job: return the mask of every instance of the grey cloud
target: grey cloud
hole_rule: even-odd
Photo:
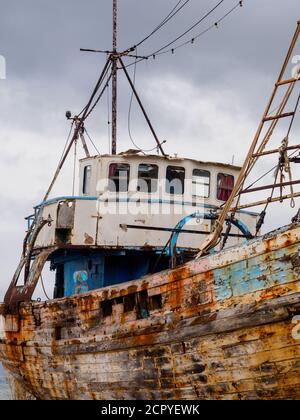
[[[0,80],[0,160],[2,180],[0,184],[0,210],[5,211],[6,225],[13,226],[13,234],[4,225],[0,225],[1,246],[1,265],[4,269],[1,286],[4,291],[16,263],[24,229],[23,218],[34,204],[40,200],[58,160],[69,129],[63,113],[68,109],[77,112],[84,106],[106,58],[102,54],[80,53],[79,47],[109,49],[111,45],[111,0],[58,0],[50,2],[46,0],[0,0],[0,55],[5,56],[7,64],[7,80]],[[230,161],[234,153],[237,163],[241,163],[260,118],[285,54],[299,15],[299,0],[274,1],[270,0],[245,0],[244,7],[233,14],[216,29],[209,32],[194,44],[176,51],[174,55],[168,54],[138,64],[136,84],[146,107],[160,136],[168,139],[167,150],[194,157]],[[119,0],[119,48],[126,48],[138,41],[153,29],[175,4],[176,0]],[[188,7],[139,49],[139,54],[148,54],[166,43],[194,22],[216,3],[211,0],[191,0]],[[127,131],[127,118],[130,93],[126,82],[120,74],[119,99],[119,150],[131,147]],[[101,151],[107,152],[107,109],[106,100],[96,110],[87,127]],[[147,149],[155,145],[135,104],[132,111],[132,131],[137,142]],[[201,25],[200,30],[205,28],[238,1],[225,0],[224,5],[209,19]],[[275,222],[284,223],[289,221],[277,211],[268,228]],[[69,179],[61,179],[58,190],[63,191],[71,185]],[[188,38],[198,33],[196,29]]]

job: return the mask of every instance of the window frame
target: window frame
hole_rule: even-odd
[[[130,180],[131,170],[131,164],[130,164],[126,162],[110,162],[108,165],[108,175],[107,177],[108,183],[107,187],[109,192],[118,194],[121,193],[128,193],[129,191]],[[116,188],[113,190],[110,189],[110,183],[112,180],[115,184],[116,187],[115,178],[110,177],[110,169],[112,165],[120,166],[119,165],[127,166],[129,170],[128,169],[127,175],[128,173],[127,182],[127,187],[126,191],[120,191],[119,189],[117,190]],[[120,180],[121,178],[119,177],[118,179]]]
[[[159,172],[160,168],[158,164],[154,163],[139,163],[137,169],[138,169],[137,178],[137,184],[136,189],[138,193],[150,194],[154,194],[158,192],[158,188]],[[149,166],[156,167],[157,171],[157,173],[156,178],[148,178],[150,181],[150,185],[152,186],[151,180],[155,180],[156,182],[156,186],[155,190],[147,191],[142,191],[138,189],[139,187],[139,181],[140,179],[145,180],[145,178],[140,178],[140,167],[143,166]]]
[[[90,164],[84,166],[83,171],[82,190],[82,194],[87,196],[91,194],[91,187],[92,169],[92,165]],[[87,177],[87,171],[89,167],[89,177]]]
[[[207,170],[199,168],[194,168],[192,172],[192,197],[193,199],[202,198],[210,198],[211,192],[211,172]],[[208,178],[208,184],[202,184],[200,185],[208,186],[208,194],[207,196],[203,195],[198,195],[194,194],[193,187],[194,184],[198,184],[195,182],[194,181],[194,172],[196,171],[200,171],[209,175]]]
[[[224,203],[229,199],[230,195],[229,196],[226,200],[219,199],[218,197],[219,185],[218,187],[219,176],[222,175],[229,176],[233,178],[233,187],[231,191],[231,193],[233,189],[235,184],[235,177],[234,175],[222,172],[218,172],[217,174],[216,191],[216,199],[221,202]]]
[[[166,173],[165,180],[165,193],[171,196],[176,196],[176,195],[180,196],[184,196],[185,192],[185,188],[186,172],[186,168],[182,166],[168,165],[166,168],[166,170],[165,175]],[[171,193],[170,190],[167,190],[167,186],[169,181],[167,176],[169,168],[178,169],[183,170],[184,174],[184,178],[182,184],[183,188],[181,193],[178,193],[174,191],[174,193]],[[174,179],[176,179],[175,177]],[[178,177],[177,179],[179,179]]]

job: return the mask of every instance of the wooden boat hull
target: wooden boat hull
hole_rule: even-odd
[[[45,302],[22,303],[17,314],[8,314],[4,305],[0,306],[1,318],[0,360],[22,390],[38,399],[296,399],[300,398],[300,267],[300,225],[290,225],[266,236],[206,257],[193,261],[175,269],[148,276],[139,280],[67,298]]]

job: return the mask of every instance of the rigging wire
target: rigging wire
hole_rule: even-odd
[[[173,40],[150,55],[156,55],[167,48],[171,45],[173,44],[183,37],[191,31],[197,26],[201,23],[211,14],[226,0],[220,0],[218,3],[194,24],[190,27],[184,32]]]
[[[243,0],[239,0],[238,3],[222,16],[212,24],[202,31],[194,36],[190,39],[184,42],[169,49],[165,49],[177,41],[175,39],[170,43],[159,49],[143,57],[140,58],[135,62],[138,63],[142,61],[147,60],[151,57],[154,59],[158,56],[171,52],[172,54],[178,49],[191,44],[193,45],[195,41],[208,32],[213,29],[218,28],[220,23],[226,19],[229,16],[237,9],[243,6]],[[124,67],[128,68],[128,67],[135,65],[135,63],[131,63]],[[222,3],[220,3],[214,7],[218,7]],[[182,34],[180,37],[177,37],[177,40],[183,36]],[[212,13],[212,10],[206,14]],[[205,19],[202,18],[201,22]]]
[[[245,192],[246,191],[255,185],[261,180],[275,170],[277,170],[276,169],[278,165],[277,164],[269,170],[258,178],[252,183],[245,188]],[[287,156],[289,157],[289,158],[296,154],[299,150],[300,152],[300,148],[298,149],[297,149]]]
[[[143,149],[138,146],[134,140],[132,135],[131,128],[131,115],[133,99],[133,97],[134,93],[132,89],[130,100],[128,112],[128,117],[127,121],[128,131],[129,137],[131,141],[135,148],[144,154],[157,150],[158,146],[153,147],[155,148],[147,149]],[[135,87],[136,81],[136,63],[135,63],[133,75],[133,84]]]
[[[277,164],[264,174],[247,187],[245,189],[246,191],[256,184],[262,179],[268,175],[272,172],[277,169],[278,164]],[[289,125],[287,135],[286,137],[289,137],[293,124],[297,111],[299,106],[300,100],[300,94],[299,94],[294,111],[294,114],[292,119]],[[292,152],[292,153],[288,155],[288,158],[290,158],[297,153],[300,149],[297,149]]]
[[[128,130],[129,137],[131,141],[134,146],[135,147],[143,153],[145,152],[138,146],[137,145],[133,139],[131,131],[131,113],[134,93],[132,89],[131,93],[129,105],[127,122]],[[134,70],[133,75],[133,84],[135,87],[136,81],[136,67],[137,60],[135,60]]]
[[[209,31],[214,28],[218,28],[218,25],[224,20],[239,7],[242,7],[242,3],[240,0],[235,6],[231,8],[228,12],[203,31],[199,33],[189,40],[182,43],[170,49],[164,51],[160,51],[153,54],[158,55],[165,54],[170,52],[174,53],[177,49],[181,48],[189,44],[194,44],[195,40],[199,38],[205,34]]]
[[[69,133],[67,137],[66,143],[65,143],[63,151],[61,156],[59,160],[59,164],[60,164],[62,160],[66,149],[70,139],[72,132],[73,132],[74,120],[73,120],[71,125]]]
[[[109,86],[109,82],[112,76],[112,73],[109,74],[111,75],[109,75],[105,85],[101,91],[98,97],[95,101],[91,108],[85,117],[86,120],[91,114],[94,110],[97,105],[102,97],[105,91],[108,87]],[[108,72],[111,66],[109,66],[106,71],[103,77],[103,78],[102,82],[103,82],[104,78],[108,75]],[[102,83],[98,86],[101,87]]]
[[[178,7],[183,0],[179,0],[173,8],[169,13],[161,22],[159,25],[157,25],[153,31],[134,46],[133,48],[135,48],[139,46],[146,41],[152,36],[166,24],[186,6],[190,1],[191,0],[186,0],[178,9]]]
[[[95,90],[99,90],[103,82],[109,71],[111,67],[111,61],[107,68],[102,78],[98,82],[97,86],[96,86]],[[100,94],[101,96],[97,99],[95,104],[93,106],[89,112],[85,117],[85,119],[88,118],[88,117],[94,109],[97,104],[99,101],[102,95]],[[78,117],[80,117],[86,110],[88,105],[86,105],[80,112],[77,116]],[[108,57],[107,60],[108,62]]]
[[[99,156],[100,154],[100,152],[93,141],[86,128],[84,126],[84,130],[91,143],[95,149],[98,154]]]
[[[47,299],[50,300],[50,299],[45,289],[43,278],[41,273],[40,275],[41,283],[43,291]]]

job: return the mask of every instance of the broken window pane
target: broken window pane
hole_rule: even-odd
[[[158,167],[157,165],[149,164],[140,164],[138,170],[138,185],[137,189],[141,192],[152,193],[157,191],[158,179]]]
[[[173,195],[177,194],[181,195],[184,193],[185,175],[185,168],[181,167],[172,166],[168,166],[167,168],[166,179],[166,192]]]
[[[109,191],[114,192],[126,192],[128,191],[130,176],[130,166],[129,164],[121,163],[112,163],[109,167]]]

